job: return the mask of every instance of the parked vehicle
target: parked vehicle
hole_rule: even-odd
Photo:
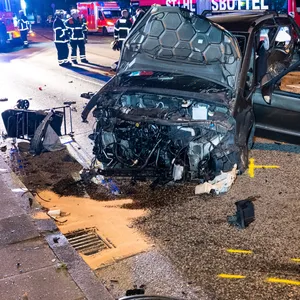
[[[14,24],[13,13],[7,9],[5,9],[0,4],[0,19],[3,27],[5,26],[7,34],[6,37],[6,42],[2,37],[2,48],[4,44],[5,43],[7,47],[12,46],[17,46],[22,44],[20,43],[22,43],[20,34],[19,29],[14,26]]]
[[[231,13],[214,16],[199,16],[178,7],[153,6],[131,32],[124,43],[116,76],[109,81],[90,101],[81,116],[86,119],[89,111],[95,107],[93,114],[97,121],[94,154],[103,165],[99,172],[104,175],[155,178],[162,180],[187,181],[212,179],[223,171],[230,171],[236,164],[241,174],[248,167],[248,152],[252,145],[255,128],[263,129],[267,132],[280,131],[289,135],[300,136],[300,125],[295,116],[300,114],[299,95],[288,96],[280,90],[273,93],[274,84],[290,71],[294,70],[300,64],[298,50],[299,29],[292,18],[285,14],[278,14],[274,12],[257,12]]]
[[[86,20],[87,21],[88,31],[90,33],[100,32],[104,35],[110,34],[114,32],[114,26],[116,22],[121,16],[121,10],[117,2],[105,1],[103,2],[81,2],[77,3],[77,7]]]

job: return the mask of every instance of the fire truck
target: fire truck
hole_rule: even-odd
[[[152,4],[157,4],[163,6],[177,6],[189,9],[190,10],[199,14],[201,14],[203,10],[222,11],[235,10],[239,11],[244,10],[270,10],[277,11],[283,13],[287,13],[294,18],[296,23],[300,26],[300,0],[203,0],[205,1],[195,0],[131,0],[131,8],[133,13],[136,9],[136,8],[140,7],[146,10],[150,8]]]
[[[117,2],[105,1],[107,2],[81,2],[77,3],[77,8],[87,21],[88,31],[90,33],[94,33],[99,32],[103,34],[103,35],[107,35],[114,32],[114,26],[116,22],[121,16],[121,10]]]
[[[11,10],[11,4],[10,0],[0,0],[0,20],[1,24],[5,26],[7,34],[6,35],[6,41],[4,41],[8,47],[9,45],[14,46],[20,45],[22,43],[20,34],[19,29],[15,27],[13,18],[14,16],[12,11]]]

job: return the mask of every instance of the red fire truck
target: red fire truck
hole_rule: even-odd
[[[80,12],[85,18],[87,22],[88,30],[90,33],[101,32],[104,36],[114,32],[114,26],[116,22],[121,16],[121,10],[117,2],[105,1],[107,2],[83,2],[77,3],[77,7]]]
[[[198,0],[198,6],[197,4],[197,0],[131,0],[131,6],[133,13],[137,7],[141,7],[147,10],[151,5],[156,4],[164,6],[178,6],[186,8],[199,14],[201,14],[203,10],[211,10],[215,11],[230,10],[256,10],[254,9],[263,10],[272,10],[284,13],[287,13],[295,19],[296,23],[300,26],[300,0],[206,0],[202,1]]]
[[[13,17],[13,13],[11,10],[11,5],[10,0],[0,0],[0,21],[5,25],[7,33],[7,37],[6,44],[14,46],[22,44],[21,43],[21,38],[19,30],[15,27]]]

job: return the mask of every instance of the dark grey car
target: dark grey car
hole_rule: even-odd
[[[128,36],[123,47],[117,73],[90,101],[82,115],[84,120],[92,108],[96,107],[93,113],[97,121],[94,153],[97,159],[102,162],[101,174],[139,178],[143,177],[177,181],[208,180],[213,178],[222,171],[230,171],[236,164],[240,172],[244,171],[248,164],[248,151],[252,144],[255,127],[259,127],[262,116],[258,114],[255,122],[252,102],[252,98],[257,100],[254,105],[268,106],[272,84],[271,79],[290,65],[294,59],[296,37],[292,36],[293,45],[283,45],[287,51],[280,66],[271,64],[275,56],[267,51],[277,46],[276,35],[279,31],[281,22],[295,26],[292,20],[287,16],[267,14],[229,14],[225,16],[198,16],[186,10],[175,7],[167,7],[153,6]],[[266,30],[261,33],[265,26],[269,26],[274,37],[266,37]],[[263,82],[265,86],[263,99],[259,89]],[[298,28],[293,29],[298,35]],[[234,22],[238,20],[240,27]]]

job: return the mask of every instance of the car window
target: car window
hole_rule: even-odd
[[[282,91],[292,93],[300,94],[300,69],[290,72],[281,79],[275,86],[275,90],[280,91]]]
[[[262,27],[258,33],[256,38],[257,42],[257,56],[256,61],[257,77],[257,81],[261,82],[262,78],[264,78],[264,82],[268,82],[277,76],[292,64],[293,57],[295,44],[297,36],[295,33],[296,32],[291,23],[287,25],[275,26],[270,26]]]

